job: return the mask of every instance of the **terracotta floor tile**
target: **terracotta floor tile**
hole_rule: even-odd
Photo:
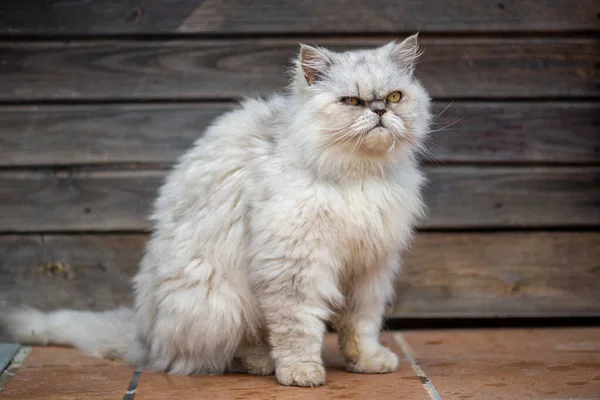
[[[1,399],[61,400],[110,399],[122,399],[125,392],[133,375],[134,368],[121,361],[111,361],[83,355],[73,349],[46,347],[34,347],[19,369],[17,373],[0,394]]]
[[[69,367],[103,366],[112,366],[126,364],[119,360],[108,360],[97,357],[84,354],[72,348],[58,347],[33,347],[31,352],[21,367],[21,368],[40,367],[71,366]]]
[[[403,336],[411,346],[420,365],[445,400],[460,399],[483,399],[487,400],[502,399],[600,399],[600,328],[579,328],[572,329],[498,330],[411,332]]]
[[[260,377],[237,374],[230,374],[222,376],[197,376],[187,377],[171,376],[160,373],[143,372],[134,400],[156,400],[168,398],[176,398],[180,400],[217,399],[276,399],[280,400],[311,399],[375,399],[379,400],[392,399],[407,399],[416,400],[429,398],[408,362],[404,358],[398,371],[392,374],[372,375],[351,374],[343,370],[343,359],[338,352],[335,335],[328,335],[326,342],[327,385],[316,388],[283,387],[276,382],[274,377]],[[389,334],[383,334],[382,342],[394,349],[398,354],[402,353]]]
[[[411,332],[401,335],[412,348],[417,361],[445,400],[462,399],[484,400],[507,399],[600,399],[600,329],[583,328],[579,329],[436,331]],[[236,374],[217,376],[176,377],[160,373],[142,372],[135,400],[153,400],[175,398],[179,400],[216,399],[423,399],[430,399],[419,379],[395,342],[391,333],[382,335],[382,341],[402,356],[402,362],[397,373],[382,375],[364,375],[347,373],[343,369],[343,360],[338,351],[334,334],[327,337],[326,354],[328,373],[327,385],[312,389],[283,387],[277,384],[274,377],[259,377]],[[133,374],[133,367],[121,361],[109,361],[83,355],[71,348],[33,348],[16,375],[0,395],[0,399],[62,400],[109,399],[122,399]]]

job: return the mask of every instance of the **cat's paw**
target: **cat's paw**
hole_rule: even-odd
[[[399,361],[398,356],[393,352],[384,346],[380,346],[377,350],[371,353],[361,353],[356,363],[346,363],[346,368],[349,372],[371,374],[380,373],[389,373],[394,371],[397,369]]]
[[[274,374],[275,370],[275,366],[272,358],[268,355],[252,355],[254,356],[249,356],[244,359],[244,363],[246,368],[247,373],[253,375],[270,375]]]
[[[285,367],[280,367],[276,369],[276,376],[279,383],[286,386],[300,386],[311,387],[323,385],[325,383],[326,373],[324,367],[320,364],[309,362],[298,363]]]

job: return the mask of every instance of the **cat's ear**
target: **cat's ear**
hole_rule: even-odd
[[[325,50],[316,47],[300,44],[299,62],[304,74],[307,84],[311,85],[322,78],[327,72],[332,63],[331,59]]]
[[[392,58],[400,68],[407,70],[412,74],[415,68],[418,58],[421,56],[422,52],[418,44],[418,32],[399,43],[394,41],[387,45],[385,47],[390,49],[390,55]]]

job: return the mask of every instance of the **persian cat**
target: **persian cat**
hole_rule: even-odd
[[[217,374],[229,371],[242,371],[254,374],[274,374],[281,385],[316,386],[324,383],[326,376],[321,354],[327,321],[339,332],[339,345],[349,371],[359,373],[388,373],[398,366],[398,356],[378,342],[384,308],[394,295],[393,285],[400,268],[399,254],[408,244],[416,222],[423,213],[420,189],[424,181],[417,158],[429,131],[430,98],[413,74],[419,51],[416,34],[399,43],[393,42],[375,49],[341,52],[301,45],[288,92],[268,98],[245,100],[240,107],[219,117],[177,163],[160,190],[151,219],[154,225],[138,274],[134,277],[135,307],[98,313],[68,310],[45,313],[30,308],[4,312],[1,322],[14,339],[25,343],[69,345],[99,356],[120,356],[151,369],[177,374]]]

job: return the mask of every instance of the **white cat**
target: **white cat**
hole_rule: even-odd
[[[242,370],[254,374],[274,374],[282,385],[317,386],[326,382],[321,353],[327,320],[339,331],[340,347],[350,371],[360,373],[387,373],[397,368],[398,357],[378,342],[384,307],[393,295],[393,282],[400,268],[398,255],[407,245],[418,217],[422,214],[421,188],[423,181],[416,158],[429,130],[430,99],[412,73],[419,53],[416,34],[399,43],[393,42],[379,48],[339,53],[302,44],[289,93],[264,100],[246,100],[241,107],[220,117],[179,161],[161,189],[152,217],[154,229],[134,284],[136,296],[135,310],[122,309],[100,313],[65,310],[49,313],[29,309],[4,313],[2,320],[7,330],[21,343],[70,345],[99,356],[121,356],[152,369],[177,374],[211,374]]]

